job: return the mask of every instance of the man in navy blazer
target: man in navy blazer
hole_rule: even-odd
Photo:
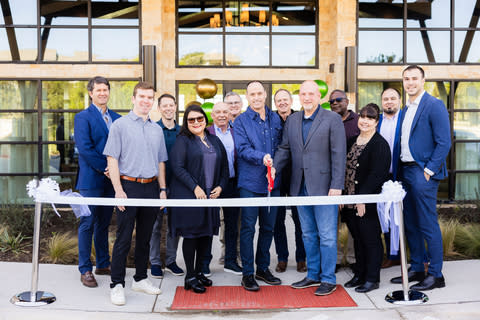
[[[381,95],[383,114],[380,115],[379,123],[377,127],[377,130],[388,143],[390,148],[392,161],[389,171],[390,175],[389,179],[395,181],[397,180],[398,163],[400,154],[400,138],[401,120],[402,110],[400,109],[401,101],[401,94],[396,88],[386,88]],[[398,253],[394,255],[390,254],[390,233],[388,232],[384,234],[386,247],[387,259],[382,264],[382,268],[387,268],[396,265],[400,264]]]
[[[107,104],[109,99],[110,87],[108,80],[103,77],[96,76],[89,81],[87,87],[91,102],[90,106],[76,115],[74,119],[74,140],[79,153],[79,166],[76,187],[84,197],[113,197],[114,193],[112,185],[108,177],[107,162],[103,152],[107,139],[110,126],[120,115],[108,109]],[[110,262],[108,238],[108,229],[111,219],[113,208],[108,206],[89,206],[91,212],[91,216],[81,216],[78,231],[79,265],[82,284],[88,287],[96,287],[97,283],[92,273],[92,263],[90,259],[93,235],[96,257],[96,267],[95,274],[100,275],[110,275]]]
[[[402,117],[400,149],[400,159],[399,176],[407,193],[404,199],[404,215],[406,235],[410,250],[411,264],[411,270],[408,275],[409,281],[420,281],[411,287],[412,290],[429,290],[446,286],[442,273],[443,257],[442,236],[438,222],[438,216],[436,210],[437,194],[440,181],[447,177],[446,157],[451,147],[450,125],[448,112],[443,102],[433,97],[424,91],[425,76],[424,71],[420,66],[412,65],[403,70],[403,88],[409,97]],[[424,261],[425,241],[430,262],[427,275],[424,271]]]

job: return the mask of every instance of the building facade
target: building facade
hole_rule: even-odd
[[[77,170],[77,158],[73,138],[73,116],[89,105],[86,87],[87,80],[96,75],[106,76],[112,83],[109,107],[124,114],[131,110],[130,99],[133,87],[138,80],[144,79],[155,82],[158,95],[168,91],[178,98],[180,117],[185,104],[191,101],[219,101],[225,93],[233,90],[244,96],[246,82],[255,79],[264,82],[270,96],[281,87],[294,92],[295,108],[299,108],[296,92],[304,79],[323,79],[331,89],[346,89],[353,110],[371,102],[379,103],[381,90],[391,86],[401,89],[401,72],[407,64],[422,64],[427,74],[426,90],[444,101],[450,115],[452,131],[452,150],[448,156],[449,178],[442,182],[438,199],[448,200],[476,199],[480,174],[480,29],[479,22],[480,0],[393,0],[389,1],[317,0],[284,0],[237,1],[215,0],[195,1],[183,0],[103,1],[89,0],[70,1],[56,0],[1,0],[0,29],[0,192],[3,202],[27,202],[25,184],[32,178],[49,176],[58,181],[63,189],[73,187]],[[217,94],[209,100],[200,99],[195,90],[196,81],[204,78],[214,79],[218,88]],[[158,113],[151,116],[158,120]]]

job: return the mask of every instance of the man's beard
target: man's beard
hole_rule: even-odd
[[[396,112],[396,110],[392,109],[386,109],[385,108],[384,113],[391,115],[395,114]]]

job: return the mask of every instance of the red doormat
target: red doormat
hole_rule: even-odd
[[[247,309],[276,309],[299,308],[351,307],[358,306],[341,285],[337,285],[336,291],[329,295],[325,296],[318,296],[314,295],[315,287],[303,289],[294,289],[289,286],[262,286],[258,292],[251,292],[247,291],[240,286],[215,286],[207,288],[206,294],[196,294],[191,291],[187,291],[182,287],[177,287],[174,299],[171,308],[173,310],[224,310]]]

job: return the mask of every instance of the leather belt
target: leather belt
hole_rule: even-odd
[[[401,162],[403,166],[415,166],[418,164],[414,161],[404,162],[403,161]]]
[[[144,184],[150,183],[156,180],[157,178],[157,176],[156,176],[149,178],[137,178],[124,175],[121,175],[120,178],[124,180],[135,182],[139,183]]]

